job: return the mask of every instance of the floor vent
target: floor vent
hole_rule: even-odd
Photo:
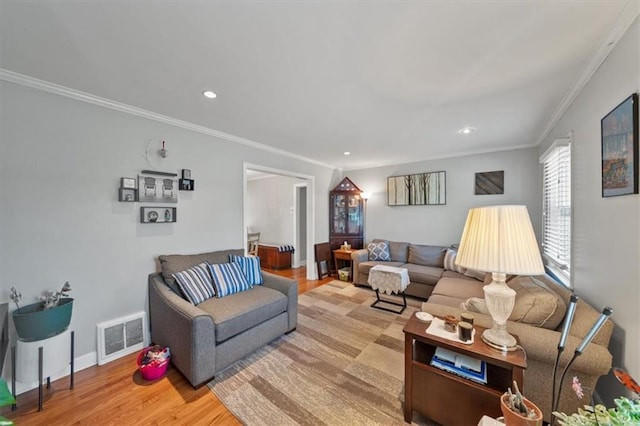
[[[126,355],[143,349],[148,343],[148,332],[146,312],[140,312],[127,316],[97,324],[98,348],[98,365],[102,365],[109,362]]]

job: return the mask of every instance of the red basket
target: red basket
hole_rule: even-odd
[[[164,376],[166,372],[169,365],[170,357],[158,364],[152,364],[142,365],[142,362],[147,352],[154,348],[154,346],[150,346],[145,348],[138,354],[137,361],[138,368],[143,379],[150,381],[156,380]]]

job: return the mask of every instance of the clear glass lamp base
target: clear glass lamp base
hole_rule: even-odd
[[[516,339],[507,332],[506,326],[506,322],[512,312],[515,302],[515,291],[507,286],[505,282],[506,275],[503,273],[497,273],[493,272],[493,282],[484,287],[485,299],[489,312],[493,320],[493,327],[484,331],[482,335],[482,340],[491,347],[503,351],[512,351],[516,349],[517,345]]]

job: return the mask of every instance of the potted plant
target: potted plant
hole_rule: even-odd
[[[515,392],[514,394],[510,388],[501,398],[501,408],[506,426],[541,426],[543,419],[542,411],[533,403],[524,397],[521,393],[515,380],[513,383]]]
[[[17,309],[12,312],[12,316],[19,340],[27,342],[41,340],[55,336],[63,332],[67,329],[71,319],[73,302],[73,298],[68,298],[68,292],[71,291],[71,287],[67,281],[60,291],[45,291],[41,297],[41,301],[26,306],[20,307],[19,302],[23,296],[12,286],[10,298],[16,305]]]
[[[625,397],[621,397],[614,400],[616,407],[607,409],[604,405],[600,404],[594,405],[592,400],[590,405],[584,405],[584,409],[579,407],[578,412],[570,415],[560,412],[551,413],[558,418],[558,424],[565,426],[601,426],[636,425],[640,424],[640,399],[632,400]],[[640,397],[640,385],[625,371],[618,368],[613,368],[614,376],[626,387]],[[572,388],[578,398],[582,399],[587,391],[591,395],[591,389],[582,386],[577,376],[572,379]]]

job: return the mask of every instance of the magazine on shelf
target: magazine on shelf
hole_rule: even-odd
[[[460,376],[467,379],[483,384],[487,384],[486,362],[473,358],[438,347],[434,355],[431,360],[430,365],[434,367]]]

